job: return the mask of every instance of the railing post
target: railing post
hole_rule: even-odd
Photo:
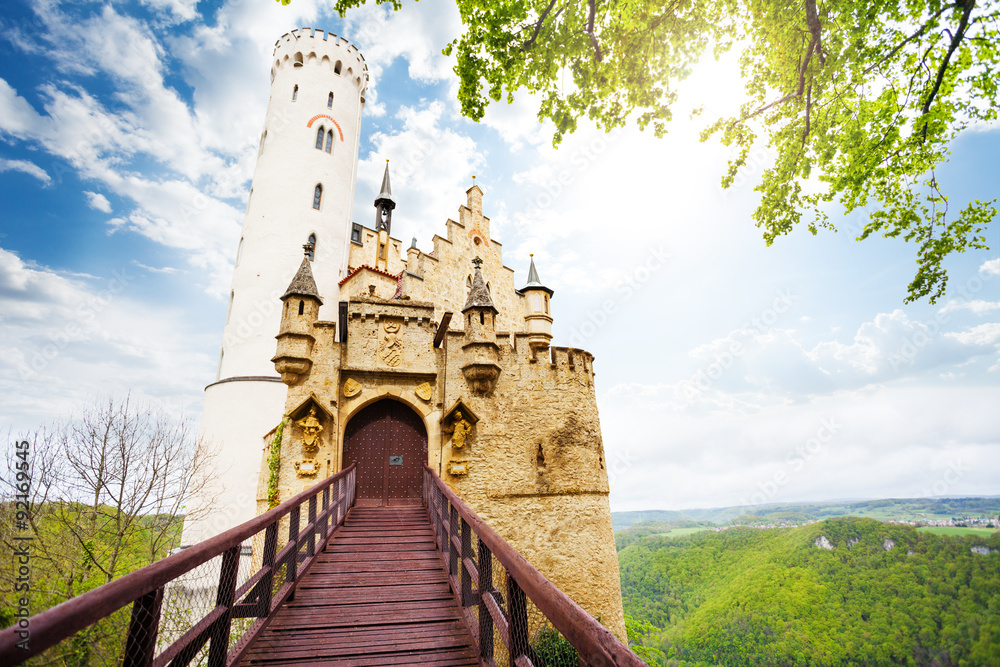
[[[300,506],[296,506],[289,514],[288,539],[288,543],[292,545],[286,561],[286,583],[294,585],[297,577],[298,565],[298,543],[300,516]],[[294,600],[295,590],[293,589],[287,600]]]
[[[471,529],[467,521],[463,518],[461,521],[461,542],[462,546],[460,563],[461,585],[461,595],[463,607],[470,607],[474,604],[471,576],[467,569],[465,562],[468,558],[471,562],[472,554]]]
[[[223,616],[216,621],[210,635],[210,643],[208,661],[208,667],[225,667],[229,648],[229,637],[231,629],[232,609],[235,599],[235,593],[241,545],[237,544],[224,552],[222,557],[216,605],[224,608]]]
[[[152,664],[164,591],[162,586],[153,591],[135,600],[132,607],[131,616],[123,657],[123,667],[147,667]]]
[[[478,542],[479,605],[478,617],[479,621],[479,655],[488,663],[492,660],[494,653],[494,644],[493,639],[494,627],[491,615],[487,607],[486,598],[492,595],[493,581],[492,554],[481,538]]]

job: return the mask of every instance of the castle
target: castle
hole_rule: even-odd
[[[518,288],[513,270],[503,265],[502,245],[492,237],[480,187],[471,185],[456,220],[448,220],[429,253],[393,237],[394,200],[387,163],[371,228],[351,221],[361,115],[369,75],[362,54],[344,40],[319,30],[303,29],[286,34],[276,43],[272,71],[272,90],[235,268],[217,380],[207,388],[201,435],[222,448],[224,497],[210,518],[184,526],[184,543],[188,545],[247,519],[353,463],[357,465],[358,504],[420,504],[423,466],[428,465],[478,514],[559,587],[623,640],[625,635],[617,560],[608,501],[608,482],[594,389],[593,356],[580,349],[551,346],[553,292],[540,281],[533,260],[525,283]]]

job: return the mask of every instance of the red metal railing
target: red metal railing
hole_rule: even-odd
[[[483,665],[515,665],[519,667],[551,667],[555,665],[631,666],[644,667],[645,663],[598,621],[554,585],[466,505],[428,466],[424,469],[424,502],[428,509],[439,549],[448,569],[452,589],[462,608]]]
[[[0,665],[20,664],[131,604],[131,613],[120,662],[125,667],[185,666],[196,658],[210,667],[222,667],[237,662],[270,621],[275,611],[294,595],[295,585],[312,564],[355,501],[356,469],[353,465],[262,515],[221,534],[72,599],[29,619],[30,635],[27,652],[16,645],[23,640],[16,625],[0,632]],[[165,592],[171,584],[180,586],[186,576],[217,558],[221,556],[214,602],[203,616],[184,623],[186,631],[168,644],[159,634]],[[243,544],[251,539],[263,549],[252,551],[254,571],[237,587],[240,557],[252,554]],[[278,550],[279,525],[287,521],[287,542]],[[251,623],[241,623],[234,637],[233,624],[234,619],[256,619]]]

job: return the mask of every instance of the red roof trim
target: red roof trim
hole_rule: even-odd
[[[348,275],[337,284],[341,286],[351,278],[362,270],[366,269],[375,273],[394,279],[398,281],[402,274],[402,271],[398,276],[367,265],[362,265],[351,271]]]

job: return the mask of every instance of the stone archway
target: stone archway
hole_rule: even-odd
[[[420,504],[422,500],[423,466],[427,463],[428,451],[427,433],[422,418],[405,404],[391,399],[382,399],[363,408],[350,419],[345,430],[343,460],[344,468],[357,462],[357,501],[359,505],[397,505]]]

